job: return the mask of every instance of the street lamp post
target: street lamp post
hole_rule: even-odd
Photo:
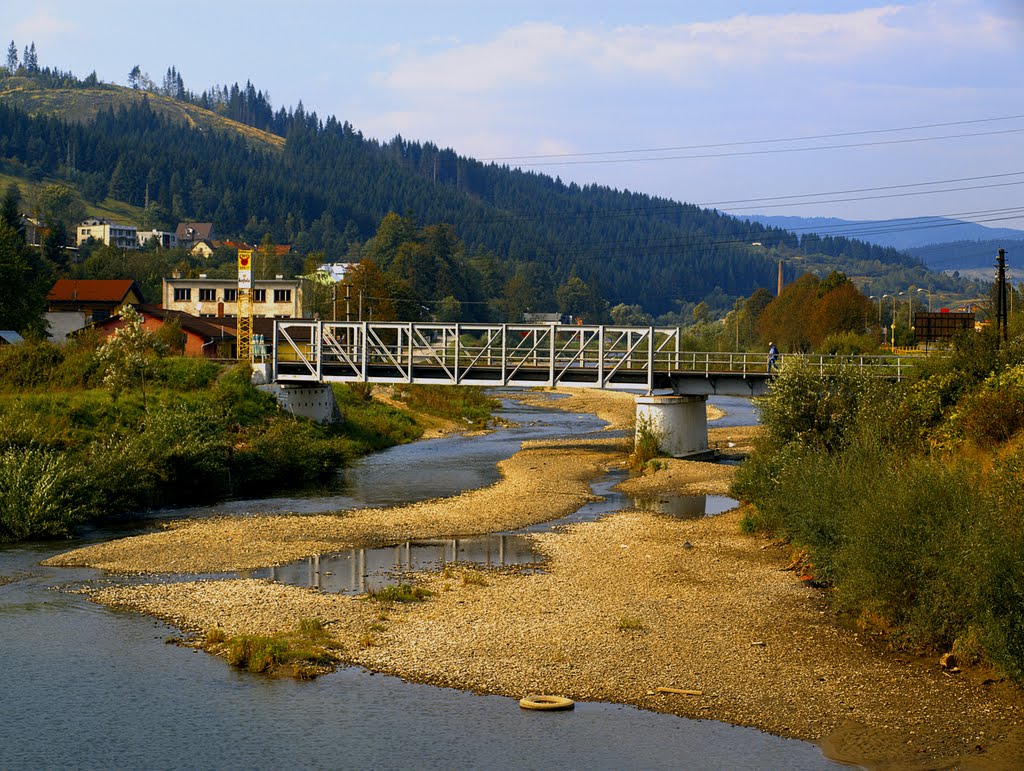
[[[908,302],[908,328],[913,328],[912,311],[912,303],[913,293],[909,289],[905,292],[899,292],[899,296],[907,296]]]
[[[920,288],[916,290],[919,293],[923,292],[927,292],[928,298],[928,312],[931,313],[932,311],[932,293],[930,289]]]
[[[895,349],[895,334],[896,312],[896,297],[889,294],[885,294],[881,297],[885,298],[888,297],[892,299],[893,303],[893,312],[891,330],[891,348]]]

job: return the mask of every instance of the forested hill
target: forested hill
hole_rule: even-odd
[[[290,243],[297,252],[324,251],[328,259],[344,259],[351,249],[372,237],[388,211],[408,215],[420,225],[451,223],[467,254],[499,263],[498,278],[506,278],[525,262],[538,281],[554,288],[575,273],[613,304],[637,304],[655,315],[677,308],[677,300],[695,302],[714,292],[735,297],[776,286],[777,259],[787,258],[787,281],[803,270],[798,263],[832,266],[869,282],[895,272],[913,278],[925,275],[918,260],[893,250],[843,238],[803,237],[686,204],[600,186],[578,187],[544,175],[476,161],[435,145],[396,138],[383,142],[368,138],[348,123],[332,117],[324,120],[300,106],[275,112],[252,86],[196,99],[181,88],[176,97],[47,73],[0,74],[0,171],[16,177],[66,180],[93,204],[109,198],[149,207],[168,226],[186,220],[214,222],[219,236]]]

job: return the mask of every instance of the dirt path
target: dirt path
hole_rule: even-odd
[[[164,618],[189,631],[222,626],[229,635],[290,629],[303,617],[324,619],[344,661],[422,682],[518,697],[531,691],[632,704],[648,709],[757,727],[778,734],[824,743],[834,757],[876,768],[1017,767],[1024,763],[1020,690],[977,673],[945,674],[934,660],[893,653],[837,623],[821,591],[805,586],[785,567],[790,553],[778,544],[739,533],[740,511],[691,521],[628,510],[595,522],[536,537],[549,562],[543,574],[471,571],[421,575],[418,580],[438,592],[426,602],[382,608],[374,603],[256,580],[162,583],[97,590],[95,600]],[[380,543],[418,536],[483,533],[549,519],[572,510],[589,497],[588,480],[626,459],[623,444],[608,440],[583,446],[548,443],[527,448],[502,465],[503,480],[485,489],[412,506],[312,517],[270,517],[187,523],[163,532],[90,547],[50,560],[54,564],[87,564],[117,571],[204,571],[272,564],[357,543]],[[628,482],[633,495],[646,490],[722,493],[733,469],[671,460],[666,469]],[[658,686],[700,691],[699,695],[658,693]],[[606,415],[622,408],[605,404]]]

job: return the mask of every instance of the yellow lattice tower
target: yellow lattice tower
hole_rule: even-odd
[[[237,359],[244,361],[252,361],[252,321],[253,317],[252,308],[252,250],[238,250],[237,329]]]

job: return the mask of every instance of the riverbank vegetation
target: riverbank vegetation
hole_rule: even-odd
[[[892,644],[954,652],[965,663],[989,662],[1020,683],[1024,678],[1024,336],[1001,346],[993,333],[959,337],[949,356],[924,358],[912,379],[896,384],[871,379],[851,369],[818,370],[788,361],[762,404],[763,435],[754,454],[738,471],[733,494],[754,505],[742,525],[787,536],[804,556],[805,575],[828,588],[836,608],[853,615],[862,626],[885,634]]]
[[[192,358],[147,354],[145,391],[133,382],[103,383],[109,372],[98,340],[86,336],[61,346],[33,342],[0,350],[0,541],[69,535],[78,524],[115,516],[130,516],[151,508],[208,502],[239,495],[255,496],[335,482],[339,467],[364,454],[418,438],[423,430],[411,411],[383,404],[344,384],[334,386],[341,417],[334,425],[322,425],[282,412],[274,397],[252,386],[247,368]],[[457,415],[466,408],[469,420],[479,422],[491,402],[481,394],[451,389],[451,397],[431,393],[410,403],[430,402],[435,410]]]
[[[254,673],[289,674],[299,679],[310,679],[330,671],[336,663],[336,658],[329,645],[330,638],[321,620],[312,618],[302,618],[294,630],[273,635],[239,635],[228,638],[223,629],[218,627],[208,630],[204,638],[204,646],[213,653],[224,655],[231,665]]]

